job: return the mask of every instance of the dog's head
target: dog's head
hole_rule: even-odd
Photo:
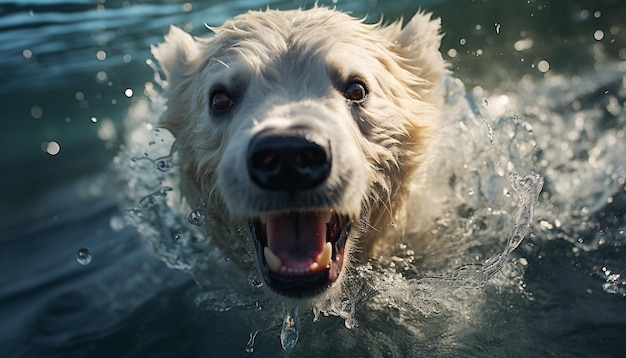
[[[438,50],[441,38],[438,21],[431,21],[428,15],[418,14],[402,29],[401,22],[386,26],[365,24],[343,13],[323,8],[309,10],[250,12],[228,21],[209,39],[193,38],[175,26],[153,53],[160,63],[168,82],[165,94],[169,105],[160,123],[174,134],[181,163],[183,190],[191,203],[200,197],[206,202],[208,214],[213,218],[208,228],[213,240],[227,250],[240,245],[242,232],[254,243],[258,265],[266,283],[275,293],[297,298],[315,296],[340,282],[349,262],[370,249],[373,238],[383,236],[409,185],[410,176],[420,161],[441,100],[437,85],[445,71],[445,64]]]

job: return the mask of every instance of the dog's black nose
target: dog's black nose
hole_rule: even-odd
[[[270,131],[263,131],[254,136],[248,147],[248,172],[253,182],[264,189],[292,191],[310,189],[320,184],[329,177],[331,167],[331,161],[330,143],[312,139],[312,136],[299,133],[278,133]]]

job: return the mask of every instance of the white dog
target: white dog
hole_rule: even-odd
[[[296,299],[314,298],[324,292],[340,291],[349,265],[365,262],[380,243],[389,242],[391,233],[406,224],[401,209],[437,125],[438,111],[443,100],[438,85],[447,68],[439,50],[441,38],[439,21],[419,12],[403,29],[401,23],[370,25],[335,10],[317,7],[309,10],[250,12],[228,21],[209,38],[194,38],[173,26],[163,43],[152,49],[167,78],[167,109],[160,123],[176,137],[174,148],[180,159],[182,192],[191,204],[201,199],[206,205],[207,235],[234,259],[255,250],[259,270],[267,286],[275,293]]]

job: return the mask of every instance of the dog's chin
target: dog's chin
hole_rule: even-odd
[[[337,281],[344,265],[344,257],[345,247],[352,226],[350,218],[330,210],[313,210],[309,211],[293,211],[266,213],[248,221],[254,239],[259,267],[266,285],[277,294],[296,299],[303,299],[312,298],[325,292]]]

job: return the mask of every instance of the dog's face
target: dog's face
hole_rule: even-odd
[[[356,253],[367,254],[375,237],[384,237],[387,224],[392,220],[424,149],[440,98],[435,85],[446,69],[438,50],[440,40],[439,25],[420,13],[401,31],[399,23],[384,27],[364,24],[342,13],[321,8],[311,10],[252,12],[238,17],[215,30],[216,35],[208,39],[193,39],[181,30],[173,28],[163,44],[153,50],[169,81],[166,93],[169,105],[161,123],[174,134],[181,164],[183,189],[190,203],[201,197],[206,203],[208,214],[213,218],[208,225],[209,234],[224,250],[230,250],[244,242],[251,242],[265,283],[276,293],[293,298],[313,297],[338,284]]]

